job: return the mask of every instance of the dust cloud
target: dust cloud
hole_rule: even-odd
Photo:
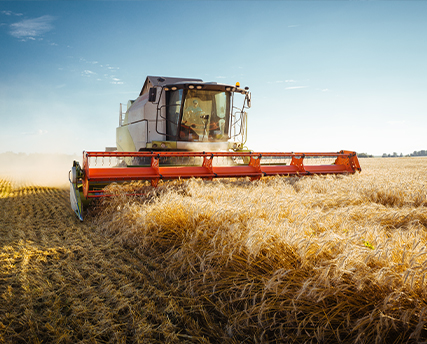
[[[71,169],[74,159],[81,163],[82,157],[74,155],[48,154],[31,154],[7,152],[0,154],[0,178],[11,180],[15,186],[32,185],[54,187],[65,188],[69,186],[68,175],[68,171]]]

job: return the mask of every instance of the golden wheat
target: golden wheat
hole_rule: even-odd
[[[0,181],[0,342],[13,343],[128,343],[165,343],[318,342],[399,343],[427,341],[426,321],[427,225],[427,159],[365,159],[361,161],[363,172],[355,175],[300,178],[270,178],[255,182],[244,180],[204,181],[196,180],[168,182],[155,189],[141,183],[130,185],[111,185],[109,189],[118,196],[103,200],[89,210],[84,223],[79,223],[70,209],[68,190],[14,183],[10,177]],[[129,192],[135,189],[144,196],[128,197]]]
[[[221,324],[222,332],[210,332],[209,337],[217,340],[307,342],[399,342],[427,340],[426,322],[427,224],[427,159],[367,159],[362,161],[363,173],[354,175],[301,178],[269,178],[254,183],[247,181],[193,181],[166,183],[155,191],[143,185],[139,191],[147,195],[129,199],[127,187],[112,185],[109,190],[119,196],[103,201],[95,223],[115,241],[156,262],[170,283],[177,284],[184,295],[200,305],[200,318],[210,319],[205,326],[217,330],[212,324]]]

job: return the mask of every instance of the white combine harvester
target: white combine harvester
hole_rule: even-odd
[[[351,151],[343,151],[332,153],[284,153],[270,152],[266,153],[254,152],[245,148],[247,133],[247,114],[245,110],[251,106],[251,95],[247,87],[241,88],[239,84],[231,85],[203,81],[199,79],[176,78],[148,76],[137,99],[128,101],[125,114],[120,104],[119,125],[116,130],[116,147],[110,148],[105,152],[83,152],[83,167],[75,160],[70,175],[71,190],[70,194],[71,204],[78,217],[83,221],[82,208],[93,198],[109,196],[102,188],[111,183],[138,180],[150,180],[155,187],[160,179],[167,180],[192,177],[209,179],[222,178],[249,177],[256,180],[263,176],[282,175],[343,174],[361,171],[356,153]],[[240,95],[242,107],[238,107],[235,100]],[[310,162],[304,165],[304,159]]]

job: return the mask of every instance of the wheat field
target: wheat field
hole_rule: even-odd
[[[106,198],[94,205],[85,216],[85,223],[79,223],[69,208],[67,189],[29,185],[16,187],[10,177],[0,181],[0,296],[0,341],[15,343],[164,343],[320,343],[427,343],[426,275],[427,271],[427,158],[361,159],[362,173],[348,176],[276,177],[253,182],[248,180],[180,181],[165,183],[154,189],[142,183],[128,186],[111,184],[108,189],[117,197]],[[139,196],[128,196],[129,189],[137,189]]]

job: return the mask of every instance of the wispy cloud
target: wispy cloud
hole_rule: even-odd
[[[122,82],[121,79],[117,78],[115,75],[111,75],[113,76],[110,76],[110,84],[119,84],[119,85],[123,84],[123,80]]]
[[[85,69],[81,71],[81,75],[85,77],[91,78],[98,81],[106,81],[112,84],[117,85],[121,85],[125,83],[115,75],[119,71],[119,67],[112,66],[109,64],[105,64],[95,60],[88,60],[85,58],[81,57],[78,58],[79,62],[91,66],[85,67],[91,69]],[[71,55],[70,58],[74,58]]]
[[[91,61],[84,59],[86,58],[80,57],[79,60],[80,62],[84,62],[90,64],[94,64],[92,65],[97,64],[98,64],[98,61]],[[102,65],[101,66],[102,68]]]
[[[88,76],[95,75],[98,74],[90,70],[84,70],[82,73],[83,76]]]
[[[21,16],[24,14],[20,13],[16,13],[8,10],[4,10],[0,12],[1,14],[9,16]]]
[[[307,86],[296,86],[292,87],[286,87],[285,90],[296,89],[307,88]]]
[[[275,81],[267,81],[267,84],[281,84],[285,82],[288,82],[288,80],[277,80]]]
[[[287,83],[294,83],[295,81],[296,80],[289,79],[284,81]]]
[[[45,15],[40,17],[31,19],[25,19],[19,22],[10,25],[10,34],[14,37],[18,38],[24,41],[29,40],[35,40],[35,37],[38,37],[50,31],[55,27],[51,24],[55,19],[55,17],[49,15]]]

